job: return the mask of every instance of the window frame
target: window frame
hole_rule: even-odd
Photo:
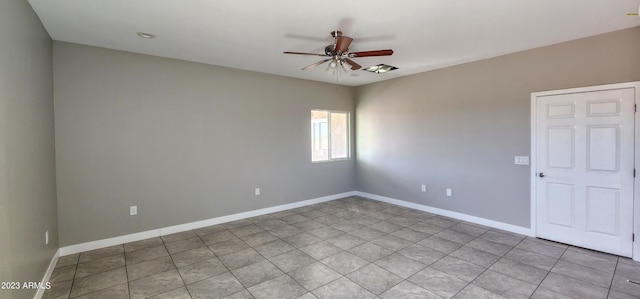
[[[351,112],[342,110],[320,109],[311,109],[310,116],[316,111],[321,112],[327,112],[327,160],[314,160],[314,156],[313,151],[316,144],[316,136],[314,133],[314,122],[312,117],[310,123],[310,129],[311,163],[322,163],[336,161],[342,161],[351,160],[351,141]],[[331,141],[332,137],[331,130],[331,113],[342,114],[346,114],[346,153],[347,153],[346,157],[334,158],[332,156],[332,150]]]

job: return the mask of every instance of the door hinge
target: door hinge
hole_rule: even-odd
[[[632,234],[632,242],[636,241],[635,240],[635,234]]]
[[[634,104],[634,112],[637,112],[637,104]]]
[[[633,174],[634,179],[636,176],[636,170],[634,167]]]

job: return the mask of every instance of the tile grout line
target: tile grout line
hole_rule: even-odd
[[[186,283],[183,278],[182,275],[178,269],[179,268],[175,263],[171,254],[169,254],[170,257],[175,266],[178,273],[183,281],[184,286],[187,291],[190,295],[192,297],[191,293],[188,288]],[[194,284],[205,280],[212,277],[222,274],[222,273],[208,277],[206,277],[200,280],[195,281],[189,284]],[[203,246],[208,248],[208,246],[200,236],[196,234],[203,242],[206,246]],[[231,271],[220,261],[221,264],[226,268],[229,273]],[[216,258],[217,259],[219,260],[219,258],[216,254],[212,252]],[[198,262],[197,262],[193,264],[200,263]],[[185,265],[187,266],[182,266],[185,267],[190,265]],[[163,243],[164,245],[164,240]]]
[[[511,249],[501,256],[494,262],[489,266],[484,269],[484,270],[457,292],[452,297],[452,298],[458,295],[459,294],[468,287],[473,284],[473,283],[478,277],[482,276],[485,272],[489,271],[491,267],[499,261],[509,252],[524,240],[524,237],[523,239],[519,241],[516,245],[512,246]],[[492,230],[490,229],[484,233],[476,237],[465,244],[462,245],[462,247],[471,242],[479,238]],[[487,290],[488,291],[497,295],[501,296],[503,295],[495,293],[491,290]],[[445,256],[450,256],[451,253],[450,253]],[[482,289],[486,289],[481,287]],[[482,251],[484,250],[479,250]],[[452,257],[455,258],[457,257]]]
[[[311,293],[311,290],[306,289],[305,287],[300,284],[297,280],[289,275],[289,274],[279,267],[271,262],[271,260],[265,256],[259,251],[254,248],[255,247],[247,243],[234,233],[229,230],[231,233],[239,239],[246,244],[253,250],[261,256],[268,262],[282,272],[282,275],[280,275],[274,278],[276,278],[285,275],[293,280],[297,284],[305,290],[308,291],[305,293]],[[258,246],[279,240],[293,247],[294,249],[290,251],[296,250],[300,251],[300,249],[293,246],[272,233],[268,230],[262,227],[257,224],[252,222],[252,224],[257,226],[262,229],[263,229],[264,232],[268,232],[269,233],[277,238],[277,240],[275,240],[260,244],[255,245]],[[245,286],[231,270],[232,269],[228,269],[230,273],[234,276],[235,279],[239,281],[244,288],[253,296],[253,295],[248,289],[250,288]],[[258,262],[243,266],[239,268],[238,269],[258,263]],[[312,257],[315,261],[321,263],[320,261]],[[305,217],[297,213],[294,212],[293,214],[298,215]],[[301,234],[307,232],[301,230]],[[264,282],[266,281],[264,281],[257,284],[255,285],[258,285]],[[282,226],[289,225],[291,225],[288,223]],[[280,220],[279,218],[275,217],[276,219]],[[283,253],[281,254],[287,254],[285,253],[287,252]],[[270,214],[265,214],[268,215]],[[313,243],[316,244],[318,243]],[[294,271],[296,270],[291,270]]]
[[[75,269],[73,277],[71,281],[72,281],[71,286],[69,290],[69,294],[68,297],[71,298],[71,293],[73,290],[74,285],[75,287],[76,281],[76,277],[78,269],[80,262],[81,253],[79,253],[78,256],[75,267]]]
[[[285,275],[287,275],[292,279],[315,297],[315,294],[313,294],[313,291],[318,289],[331,283],[343,277],[347,279],[346,275],[343,275],[339,272],[340,276],[335,279],[332,280],[313,289],[314,290],[309,290],[305,287],[301,285],[301,283],[287,273],[285,271]],[[318,263],[319,263],[332,270],[336,271],[330,267],[314,257],[309,255],[311,257]],[[321,241],[313,244],[307,245],[309,246],[320,243],[321,242],[325,242],[326,240],[327,239],[322,240],[321,238]],[[347,250],[343,250],[342,248],[338,247],[342,250],[338,253],[347,252],[349,252]],[[314,221],[318,218],[322,217],[326,217],[325,216],[321,216],[313,219],[309,218],[310,219]],[[294,212],[294,213],[303,217],[307,217],[305,216],[304,216]],[[330,226],[320,222],[322,224],[329,227],[334,228]],[[347,232],[343,232],[342,234],[339,235],[347,234]],[[308,231],[303,231],[303,233],[308,233]],[[319,212],[318,208],[313,210],[318,210]],[[312,234],[310,234],[316,237],[318,237]],[[301,250],[298,247],[297,250]],[[302,252],[306,254],[304,251],[300,251]],[[293,270],[289,272],[296,271],[294,270]],[[334,245],[330,243],[331,245],[336,246]],[[341,219],[343,218],[337,217]],[[338,273],[337,270],[336,273]],[[308,246],[303,246],[306,247]]]
[[[408,279],[410,278],[416,274],[428,268],[432,265],[436,263],[449,255],[444,253],[443,254],[443,256],[438,259],[430,264],[431,265],[425,265],[425,267],[420,269],[420,270],[406,278],[401,277],[395,273],[391,272],[390,271],[382,267],[380,268],[392,274],[401,278],[401,280],[397,283],[383,291],[381,294],[383,294],[394,287],[404,282],[406,282],[415,285]],[[401,253],[399,252],[403,249],[408,247],[412,245],[416,245],[421,246],[421,245],[416,244],[428,238],[429,237],[436,235],[434,234],[428,234],[424,233],[429,236],[417,242],[414,242],[410,240],[407,240],[411,242],[411,245],[408,245],[401,248],[397,250],[393,251],[389,254],[382,257],[373,262],[370,262],[370,264],[373,264],[379,267],[375,262],[392,255],[397,253],[398,254],[407,257]],[[403,227],[404,228],[394,231],[390,232],[385,235],[391,235],[395,232],[405,229],[409,228],[409,226],[405,226],[399,225]],[[364,227],[366,227],[371,228],[371,225],[382,222],[383,221],[387,221],[388,219],[385,220],[381,220],[378,222],[372,224]],[[458,224],[457,223],[441,230],[442,231],[449,229],[454,226]],[[360,287],[362,287],[378,297],[379,295],[380,294],[375,294],[373,291],[369,290],[362,286]],[[427,223],[416,219],[415,219],[417,224],[418,223]],[[429,290],[423,289],[425,288],[419,287],[422,289],[427,291],[432,294],[436,294]],[[405,217],[407,216],[400,215],[396,215],[393,217],[389,218],[389,219],[401,216]],[[379,238],[377,238],[366,242],[368,243]],[[431,250],[437,251],[441,253],[440,251],[433,249]],[[355,282],[354,281],[355,284],[360,286],[359,284]],[[460,244],[461,246],[457,248],[459,248],[463,246],[464,245]],[[355,270],[350,273],[352,273],[358,270]],[[347,277],[346,278],[352,281],[353,282],[352,280]],[[436,217],[434,216],[432,217],[428,217],[431,218]],[[405,240],[407,239],[402,238],[401,239]],[[412,219],[414,218],[409,217],[407,217]],[[378,245],[374,243],[373,243],[371,244]],[[406,257],[410,259],[412,258]],[[389,248],[384,248],[387,249]]]
[[[312,292],[337,280],[341,278],[344,278],[350,281],[360,287],[364,289],[377,296],[379,295],[377,294],[376,294],[372,291],[362,286],[350,279],[347,275],[354,272],[366,266],[364,266],[350,272],[347,274],[338,273],[341,275],[339,277],[324,284],[312,290],[308,290],[308,292],[313,294]],[[314,258],[317,262],[334,271],[336,269],[332,269],[329,265],[327,265],[320,260]],[[345,231],[340,230],[342,233],[338,235],[332,237],[336,237],[342,235],[347,235],[350,233]],[[380,220],[367,226],[368,225],[362,225],[364,229],[364,227],[369,227],[374,224],[384,221],[385,220]],[[346,250],[339,247],[342,250],[338,253],[335,254],[337,254],[346,252],[350,254],[353,254]],[[366,265],[375,264],[375,262],[371,262],[367,260],[364,260],[368,262],[368,264]],[[324,226],[328,226],[334,229],[337,229],[329,225],[324,224],[326,225]],[[299,282],[292,277],[291,278],[299,284]],[[323,242],[327,240],[328,239],[325,239],[320,242]],[[345,219],[338,217],[342,220],[346,220]],[[336,246],[334,245],[329,242],[331,245]],[[371,242],[369,241],[368,241],[364,243]],[[393,253],[397,252],[398,251],[394,251]],[[329,239],[332,238],[331,236]],[[284,273],[287,274],[288,276],[288,273]],[[302,215],[301,215],[301,216],[305,217]]]
[[[557,264],[560,260],[563,255],[569,250],[569,247],[566,247],[556,260],[552,266],[549,269],[534,291],[534,293],[540,288],[542,284],[549,275],[550,274],[552,273],[552,270]],[[551,290],[549,290],[555,293],[556,293],[555,291]]]
[[[160,240],[161,240],[164,247],[167,252],[169,257],[174,265],[175,269],[183,283],[183,286],[191,298],[193,298],[192,294],[191,293],[187,287],[187,285],[182,276],[182,275],[178,269],[178,267],[174,260],[172,255],[169,251],[166,245],[165,240],[161,237],[163,236],[159,236]],[[168,292],[178,289],[178,288],[170,290],[159,294],[153,295],[151,296],[155,296],[167,293]],[[195,232],[193,233],[202,241],[199,235],[195,234]],[[189,230],[192,231],[194,230]]]
[[[82,255],[82,252],[78,254],[78,259],[76,265],[75,263],[76,268],[74,272],[74,276],[72,280],[72,285],[69,294],[68,298],[71,298],[71,294],[73,287],[76,283],[76,279],[81,279],[100,274],[105,272],[115,270],[120,268],[116,268],[91,274],[84,277],[77,277],[77,273],[79,269],[80,263],[81,265],[80,259]],[[127,289],[128,287],[128,279],[126,265],[126,258],[124,255],[124,244],[118,244],[109,247],[118,246],[122,246],[123,251],[122,252],[123,257],[125,260],[125,266],[122,267],[125,268],[125,276],[127,279]],[[77,296],[75,297],[83,296],[102,291],[109,288],[113,287],[118,285],[108,287],[101,289],[95,290],[88,293]],[[104,256],[83,262],[85,263],[118,255],[119,254],[111,254],[113,255]]]
[[[324,284],[314,289],[315,290],[316,290],[333,282],[343,277],[348,280],[360,287],[369,292],[375,296],[379,296],[379,295],[370,290],[363,286],[362,286],[356,282],[355,282],[348,277],[347,278],[347,274],[342,275],[344,274],[339,273],[340,275],[341,276]],[[364,225],[359,223],[356,223],[363,226],[363,228],[367,227],[368,228],[375,229],[370,226],[381,222],[386,220],[377,219],[380,221],[377,221],[368,225]],[[317,261],[330,269],[335,270],[330,267],[330,266],[323,263],[319,260],[317,260]],[[391,255],[392,254],[397,253],[398,250],[394,251],[391,251],[393,252],[385,256],[386,257]],[[374,264],[375,266],[375,262],[371,262],[367,260],[365,260],[369,263],[366,265]],[[364,266],[348,273],[349,274],[354,272],[364,267],[366,266]],[[347,250],[343,250],[339,253],[346,252],[352,254]],[[369,240],[366,242],[362,244],[368,243],[372,243],[370,242],[374,240]],[[390,234],[392,233],[386,233],[385,231],[385,236]],[[343,232],[343,234],[348,234],[348,232]],[[313,290],[309,291],[313,294]],[[377,260],[379,260],[385,257],[382,257]],[[339,218],[344,220],[343,218],[337,217]],[[374,243],[373,243],[371,244],[378,245]],[[358,244],[357,246],[353,246],[355,247],[359,246]],[[322,241],[326,241],[326,238],[325,240]],[[401,282],[404,281],[403,279]]]
[[[128,298],[131,299],[131,290],[129,278],[126,255],[126,251],[124,247],[124,244],[122,244],[123,252],[123,256],[125,264],[124,269],[125,267],[125,273],[127,280],[127,284]]]
[[[616,265],[614,269],[614,271],[612,275],[611,280],[609,283],[609,287],[607,293],[607,299],[610,295],[613,287],[613,283],[618,266],[620,262],[620,258],[619,256],[616,260]]]

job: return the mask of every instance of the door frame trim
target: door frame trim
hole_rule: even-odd
[[[531,233],[537,237],[537,231],[536,222],[537,216],[536,212],[537,206],[537,196],[536,192],[537,188],[537,171],[536,166],[537,155],[536,148],[537,142],[536,137],[537,117],[537,98],[543,96],[577,93],[608,90],[615,89],[634,88],[635,92],[634,102],[637,106],[640,99],[640,81],[631,82],[601,85],[576,88],[565,89],[537,92],[532,92],[530,101],[531,107],[530,121],[531,119],[530,169],[530,204],[531,214],[530,223]],[[633,205],[634,207],[633,232],[640,232],[640,174],[634,180]],[[639,169],[638,164],[640,160],[640,117],[634,117],[634,169]],[[634,261],[640,261],[640,238],[639,241],[633,242],[632,256]]]

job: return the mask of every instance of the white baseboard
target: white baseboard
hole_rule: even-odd
[[[161,230],[157,229],[141,232],[105,239],[98,240],[62,247],[60,249],[60,255],[64,256],[73,254],[107,247],[141,240],[160,236],[160,231]]]
[[[451,211],[432,207],[420,204],[405,201],[369,193],[357,191],[354,193],[358,196],[371,199],[396,205],[419,210],[435,214],[452,218],[469,222],[520,234],[533,237],[535,236],[534,231],[528,228],[509,224],[488,219]]]
[[[72,245],[63,247],[59,249],[59,256],[63,256],[77,253],[141,240],[180,232],[243,219],[262,215],[296,208],[320,203],[356,195],[354,190],[349,192],[341,193],[303,201],[266,208],[224,216],[183,224],[167,227],[131,234],[105,239]]]
[[[141,240],[200,228],[262,215],[296,208],[329,201],[351,196],[358,196],[392,204],[470,222],[528,236],[535,236],[531,229],[483,218],[405,201],[359,191],[352,191],[288,204],[287,204],[229,215],[183,224],[141,232],[105,239],[67,246],[60,248],[56,254],[56,261],[58,256],[63,256],[77,253]]]
[[[41,286],[45,286],[49,282],[58,260],[60,256],[60,249],[58,249],[55,253],[51,260],[46,272],[41,282]],[[42,298],[46,289],[41,287],[37,291],[34,297],[34,299],[38,299]]]

